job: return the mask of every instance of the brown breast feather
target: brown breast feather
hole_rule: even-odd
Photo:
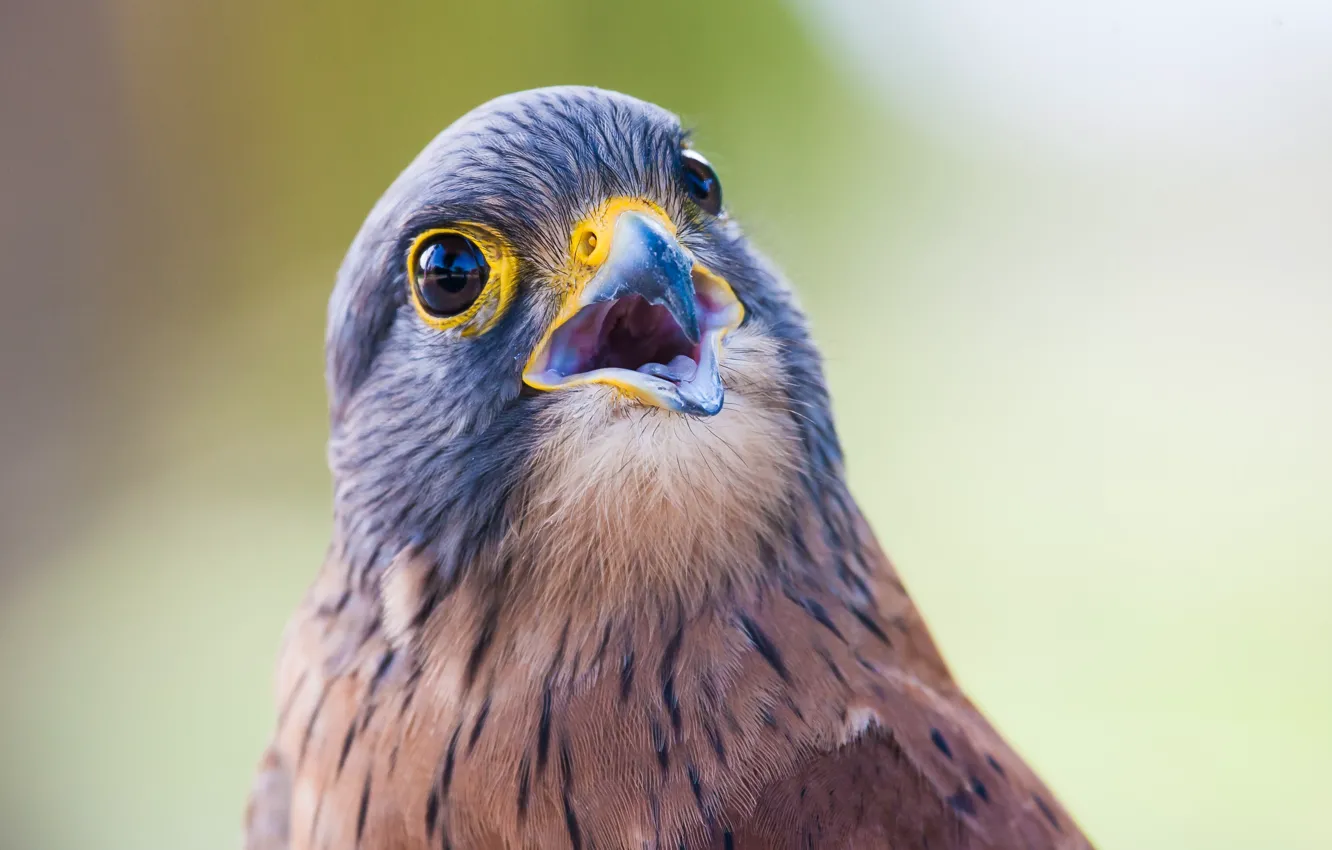
[[[247,828],[249,848],[574,848],[662,847],[771,848],[1089,848],[1068,814],[958,690],[903,587],[862,522],[858,566],[869,603],[810,581],[787,577],[700,602],[682,601],[631,611],[546,607],[505,608],[496,588],[463,583],[440,594],[426,565],[407,559],[387,578],[382,596],[330,561],[289,626],[279,670],[279,724],[255,786]]]

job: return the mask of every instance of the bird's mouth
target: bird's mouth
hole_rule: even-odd
[[[551,391],[595,383],[613,386],[643,403],[693,415],[710,416],[720,412],[725,398],[719,368],[725,336],[741,324],[743,308],[726,281],[699,263],[677,242],[672,224],[659,210],[640,201],[626,199],[612,203],[575,230],[573,257],[588,269],[586,279],[567,299],[559,315],[534,351],[524,371],[524,382],[536,390]]]

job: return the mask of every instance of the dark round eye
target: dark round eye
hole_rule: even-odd
[[[688,190],[700,208],[712,215],[719,215],[722,205],[722,192],[720,182],[713,168],[703,156],[690,149],[684,149],[681,153],[684,181]]]
[[[467,310],[481,294],[489,277],[489,268],[483,254],[473,242],[462,235],[449,233],[434,237],[420,249],[417,261],[416,287],[420,302],[431,313],[440,317],[454,316]]]

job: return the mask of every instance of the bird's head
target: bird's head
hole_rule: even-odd
[[[426,553],[441,575],[455,578],[480,563],[557,570],[565,587],[580,583],[567,571],[627,576],[634,585],[665,575],[675,587],[717,573],[716,564],[736,561],[742,549],[764,546],[795,505],[825,486],[840,486],[840,460],[818,360],[786,283],[749,245],[723,204],[721,181],[672,114],[636,99],[596,89],[567,87],[519,93],[484,104],[441,133],[393,184],[371,213],[343,264],[330,306],[327,349],[339,539],[347,561],[368,571],[408,552]]]

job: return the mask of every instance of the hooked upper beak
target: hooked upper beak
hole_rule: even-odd
[[[524,381],[536,390],[551,391],[592,383],[608,384],[645,403],[691,415],[710,416],[720,412],[725,397],[719,370],[723,338],[741,323],[745,311],[727,282],[696,261],[676,238],[674,225],[657,207],[635,199],[614,199],[575,229],[573,243],[574,285],[555,320],[533,352],[524,371]]]

